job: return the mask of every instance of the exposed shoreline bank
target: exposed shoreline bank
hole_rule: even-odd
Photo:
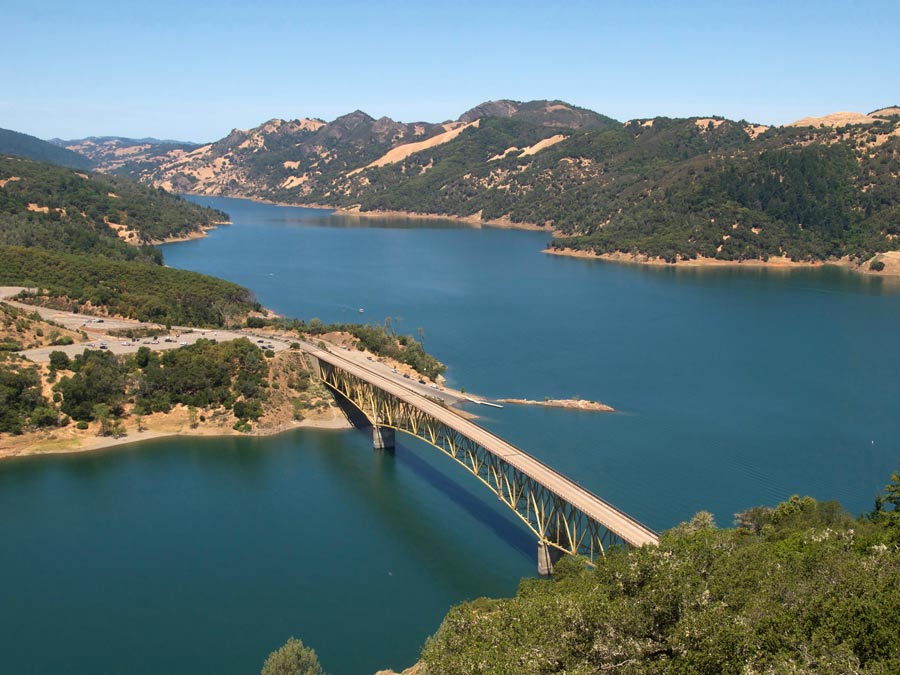
[[[359,206],[348,207],[310,202],[284,202],[248,196],[210,195],[210,194],[186,192],[181,194],[199,197],[220,197],[246,200],[257,203],[296,208],[304,208],[331,211],[338,215],[347,216],[357,216],[363,218],[402,218],[414,220],[445,220],[468,225],[474,228],[488,227],[502,229],[511,229],[533,231],[543,231],[549,234],[557,234],[552,227],[531,223],[515,222],[506,217],[485,220],[481,218],[480,214],[474,214],[470,216],[461,216],[445,214],[434,214],[397,210],[382,210],[362,211]],[[180,241],[185,240],[176,238],[172,241]]]
[[[617,411],[612,406],[596,401],[577,399],[550,399],[540,400],[509,398],[499,398],[497,402],[515,405],[547,407],[568,409],[582,411],[608,413]]]
[[[208,236],[208,232],[220,226],[233,224],[231,220],[225,221],[216,221],[208,225],[200,225],[198,230],[193,231],[185,235],[174,236],[151,240],[148,243],[153,246],[171,243],[184,242],[204,238]]]
[[[783,256],[771,256],[768,260],[754,259],[732,261],[700,257],[671,263],[657,257],[619,252],[598,254],[578,249],[548,247],[542,251],[550,255],[661,267],[690,268],[707,268],[712,267],[739,268],[797,269],[830,266],[841,267],[849,271],[873,277],[900,277],[900,251],[890,251],[877,254],[868,260],[858,263],[846,258],[817,261],[795,261]],[[296,203],[280,202],[256,197],[242,196],[233,198],[280,206],[315,209],[333,211],[336,215],[380,219],[399,218],[425,221],[444,220],[479,228],[485,227],[529,231],[542,231],[554,236],[561,236],[560,232],[551,226],[545,226],[533,223],[514,222],[507,217],[484,220],[479,213],[468,216],[426,213],[398,210],[381,210],[363,211],[358,207],[345,207],[315,203]],[[229,221],[205,227],[203,232],[184,238],[171,238],[157,243],[169,243],[207,236],[206,231]],[[874,259],[885,263],[884,269],[880,271],[871,270],[868,266]],[[195,193],[185,193],[193,196],[210,197],[222,197],[226,195],[211,195]]]
[[[169,437],[268,437],[299,429],[334,430],[347,430],[353,428],[347,418],[335,408],[329,408],[327,414],[317,415],[300,421],[290,420],[268,427],[259,428],[249,433],[236,431],[227,426],[213,423],[199,423],[196,427],[192,427],[186,411],[179,406],[178,410],[165,414],[148,415],[143,418],[141,431],[137,429],[137,425],[133,418],[126,420],[125,427],[126,434],[118,437],[97,435],[96,423],[87,430],[79,431],[73,427],[27,433],[20,436],[6,436],[0,439],[0,460],[22,457],[63,454],[80,454]]]
[[[345,208],[341,207],[334,207],[335,214],[349,216],[357,216],[363,218],[404,218],[414,220],[445,220],[462,223],[475,228],[488,227],[502,229],[510,229],[547,232],[549,234],[555,234],[554,228],[531,223],[515,222],[506,217],[484,220],[479,213],[468,216],[462,216],[442,214],[432,214],[398,210],[381,210],[363,211],[358,207]]]
[[[871,259],[859,264],[847,258],[818,261],[795,261],[783,256],[772,256],[768,260],[754,259],[732,261],[700,257],[671,263],[660,258],[619,252],[598,254],[578,249],[564,248],[547,248],[543,252],[549,255],[595,260],[626,264],[678,268],[763,268],[784,270],[818,268],[829,266],[840,267],[849,271],[872,277],[900,277],[900,251],[891,251],[877,254]],[[886,265],[882,271],[869,270],[868,266],[872,260],[881,260]]]

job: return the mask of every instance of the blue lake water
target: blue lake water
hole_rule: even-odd
[[[490,397],[582,397],[608,402],[621,412],[605,415],[513,406],[487,411],[481,422],[656,529],[665,529],[704,509],[728,526],[735,512],[757,504],[773,504],[795,493],[841,501],[853,514],[868,510],[900,456],[900,287],[833,268],[795,270],[651,268],[546,256],[545,233],[463,228],[448,222],[369,219],[220,198],[193,198],[229,212],[235,224],[212,231],[206,239],[164,246],[167,264],[219,276],[250,287],[263,304],[285,315],[335,322],[391,320],[398,332],[424,332],[425,347],[449,365],[448,383]],[[470,597],[513,594],[519,577],[534,573],[535,546],[529,533],[472,478],[423,443],[403,437],[394,456],[377,454],[361,433],[300,431],[266,439],[185,439],[148,442],[98,454],[23,459],[0,464],[0,572],[7,581],[0,592],[0,648],[4,672],[250,673],[258,670],[267,653],[294,634],[316,648],[327,671],[339,675],[409,666],[450,605]]]

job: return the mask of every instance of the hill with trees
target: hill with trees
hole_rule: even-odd
[[[552,136],[563,129],[598,129],[616,122],[605,116],[558,101],[491,101],[469,110],[456,121],[401,123],[386,117],[376,119],[358,110],[327,123],[319,119],[271,120],[251,130],[235,130],[219,141],[188,151],[173,150],[155,166],[100,163],[101,170],[126,173],[134,178],[178,192],[258,198],[296,203],[335,197],[330,203],[337,203],[337,196],[346,192],[343,179],[367,168],[397,161],[389,153],[400,157],[438,147],[450,141],[465,129],[477,129],[479,121],[490,119],[505,120],[537,141]],[[140,145],[121,148],[120,152],[142,151]],[[78,144],[71,144],[70,149],[84,151]]]
[[[65,310],[90,314],[118,316],[169,325],[221,327],[231,323],[238,323],[244,315],[261,307],[249,291],[240,286],[214,277],[146,262],[110,259],[98,255],[65,253],[36,247],[0,246],[0,284],[40,289],[23,297],[29,304],[41,304]]]
[[[107,173],[115,173],[131,177],[142,169],[156,165],[170,155],[188,152],[198,147],[198,143],[150,138],[134,139],[116,136],[105,136],[69,140],[51,139],[50,143],[88,158],[94,167]]]
[[[82,154],[26,134],[6,129],[0,129],[0,156],[7,155],[39,161],[76,169],[89,170],[94,167],[94,161]]]
[[[716,529],[708,512],[663,534],[660,545],[612,552],[591,571],[575,558],[559,562],[552,581],[523,579],[514,598],[501,600],[480,599],[452,608],[435,636],[426,643],[422,655],[428,675],[595,673],[726,675],[785,673],[817,675],[850,673],[887,674],[900,672],[900,504],[900,478],[895,472],[874,513],[853,519],[836,503],[796,497],[773,508],[758,507],[736,515],[736,529]]]
[[[764,260],[777,256],[804,262],[848,258],[864,261],[881,252],[900,248],[900,107],[885,108],[865,115],[842,113],[773,128],[715,117],[676,119],[661,117],[624,123],[560,101],[490,101],[470,109],[454,122],[402,124],[386,118],[376,120],[358,110],[328,123],[320,120],[272,120],[250,131],[236,130],[223,140],[188,151],[179,150],[129,171],[139,180],[178,191],[267,199],[286,203],[327,205],[362,211],[384,210],[461,217],[475,221],[544,226],[557,235],[550,247],[673,262],[704,257],[723,261]]]
[[[147,249],[147,245],[160,240],[197,235],[203,228],[228,220],[227,214],[197,205],[162,190],[142,185],[123,177],[75,171],[46,163],[10,157],[0,157],[0,244],[34,246],[55,250],[98,253],[107,257],[156,259],[158,255]]]
[[[318,336],[330,331],[347,331],[361,348],[396,359],[433,378],[446,369],[410,336],[398,336],[374,326],[323,326],[321,322],[268,318],[249,290],[221,279],[162,265],[162,252],[150,244],[154,238],[197,232],[200,226],[228,218],[226,214],[197,206],[162,190],[139,185],[124,177],[84,173],[18,158],[0,157],[0,285],[25,287],[15,300],[89,316],[131,318],[147,325],[125,329],[126,335],[155,335],[170,327],[270,326],[297,332],[300,337]],[[118,436],[124,434],[126,422],[140,432],[144,416],[162,416],[164,426],[187,411],[187,424],[194,430],[199,422],[218,433],[281,429],[311,414],[327,414],[334,401],[323,385],[313,378],[299,352],[293,350],[278,354],[244,338],[222,342],[206,339],[158,354],[143,346],[132,356],[117,356],[92,346],[71,358],[61,351],[51,353],[49,367],[30,362],[18,352],[31,348],[88,342],[85,330],[69,330],[22,306],[0,302],[0,436],[29,434],[25,441],[39,443],[63,432],[71,443],[80,443],[78,432]]]

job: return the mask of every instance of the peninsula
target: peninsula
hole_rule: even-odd
[[[302,340],[331,341],[362,356],[387,363],[394,373],[434,387],[446,367],[427,353],[412,336],[397,335],[380,326],[334,325],[283,319],[264,309],[246,288],[212,277],[166,267],[154,242],[203,236],[205,230],[228,221],[227,215],[121,177],[94,174],[15,157],[0,157],[0,285],[0,332],[0,458],[33,453],[87,450],[165,435],[269,434],[302,426],[345,428],[349,423],[324,385],[314,376],[299,349]],[[26,141],[43,152],[39,140]]]

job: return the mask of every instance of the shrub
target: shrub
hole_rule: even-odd
[[[314,650],[306,647],[301,640],[291,637],[283,646],[269,655],[261,671],[261,675],[325,675]]]

